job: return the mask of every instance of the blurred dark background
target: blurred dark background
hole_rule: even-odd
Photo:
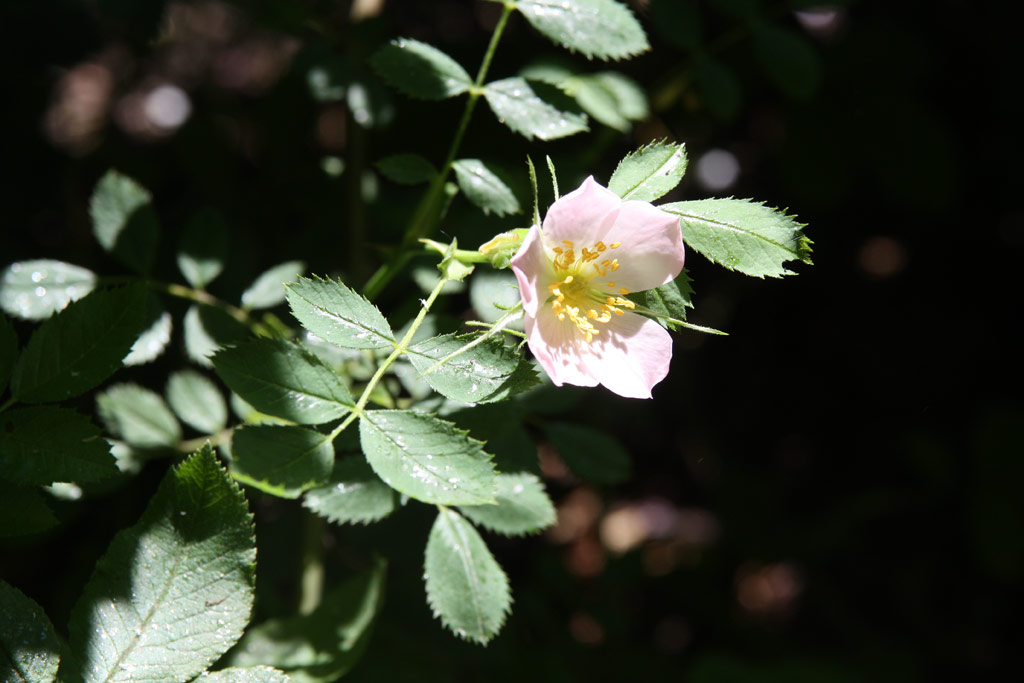
[[[814,264],[783,280],[753,280],[688,254],[695,289],[693,321],[727,330],[728,338],[678,334],[671,372],[650,402],[628,401],[598,390],[559,392],[557,400],[575,421],[611,430],[633,456],[634,475],[626,484],[595,487],[564,476],[547,444],[540,451],[561,521],[549,534],[527,539],[486,538],[510,576],[516,605],[503,631],[487,649],[458,642],[430,617],[422,592],[422,548],[431,519],[410,508],[371,528],[333,528],[328,539],[329,578],[342,575],[373,547],[390,558],[387,602],[366,657],[349,676],[353,680],[522,680],[871,681],[1005,678],[1024,645],[1021,593],[1024,564],[1024,405],[1021,393],[1018,264],[1024,253],[1017,29],[993,3],[851,1],[811,8],[785,0],[632,1],[654,50],[620,65],[591,62],[558,50],[515,15],[499,47],[490,78],[508,77],[538,58],[558,59],[579,73],[620,69],[648,92],[652,115],[625,133],[592,121],[591,132],[551,143],[528,142],[499,125],[481,102],[460,155],[498,161],[526,187],[523,155],[554,158],[564,190],[591,173],[604,183],[624,153],[661,136],[687,143],[691,171],[666,201],[713,196],[752,197],[797,213],[814,241]],[[422,189],[394,185],[373,171],[374,160],[410,150],[441,163],[463,102],[411,102],[380,83],[364,60],[384,40],[403,35],[435,44],[475,72],[501,6],[492,3],[448,0],[434,2],[6,0],[0,8],[0,124],[5,181],[0,186],[1,261],[55,257],[113,276],[124,271],[92,239],[87,200],[99,176],[113,166],[151,189],[164,228],[156,276],[175,280],[174,248],[180,228],[199,208],[216,206],[230,223],[232,257],[212,292],[232,301],[260,271],[289,257],[305,260],[310,270],[362,283],[398,236]],[[2,575],[42,604],[61,632],[78,591],[114,531],[134,522],[167,464],[154,463],[130,486],[81,502],[57,531],[3,546]],[[297,504],[258,499],[261,587],[258,618],[294,609]],[[470,247],[529,219],[487,217],[457,197],[440,230]],[[157,386],[185,360],[179,343],[159,362],[117,376]],[[400,319],[410,286],[400,277],[378,301]],[[794,36],[775,53],[763,35]],[[464,297],[443,304],[456,316],[469,306]]]

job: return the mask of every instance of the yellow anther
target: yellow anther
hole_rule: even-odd
[[[628,289],[624,288],[619,288],[618,290],[620,294],[625,295],[629,294],[630,292]]]
[[[613,249],[617,249],[621,246],[621,242],[614,242],[609,245],[609,248]]]
[[[616,287],[616,283],[612,281],[608,281],[606,284],[607,286],[612,288]]]
[[[563,284],[569,284],[573,282],[574,278],[571,274],[563,280]],[[627,293],[629,292],[625,292],[623,293]]]

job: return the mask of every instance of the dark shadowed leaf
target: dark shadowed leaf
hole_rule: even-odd
[[[101,480],[118,474],[108,443],[100,437],[100,430],[86,417],[70,409],[51,406],[15,408],[0,415],[0,477],[18,484],[49,484],[55,481],[72,482],[87,482]]]
[[[565,464],[582,479],[599,483],[618,483],[628,478],[631,468],[631,459],[619,441],[609,434],[578,425],[554,422],[545,425],[544,430],[552,444]]]
[[[303,498],[303,506],[337,524],[352,523],[364,524],[377,521],[391,514],[398,505],[398,494],[375,474],[360,452],[359,454],[337,459],[330,479],[325,486],[309,490]]]
[[[455,96],[467,91],[472,85],[472,80],[463,67],[446,54],[434,47],[416,40],[403,38],[391,42],[376,51],[370,61],[375,70],[387,81],[402,93],[414,98],[437,100]]]
[[[0,680],[13,683],[48,683],[56,678],[60,657],[60,645],[51,623],[40,606],[4,581],[0,581]]]
[[[192,286],[199,289],[204,289],[222,272],[228,249],[228,232],[222,215],[214,209],[207,208],[196,213],[186,225],[178,245],[177,264],[181,273]]]
[[[404,184],[416,184],[430,181],[436,174],[438,170],[427,160],[418,154],[403,153],[385,157],[376,162],[375,166],[384,176],[397,183]]]
[[[183,321],[185,347],[190,359],[205,367],[212,367],[211,357],[221,348],[243,341],[249,337],[248,329],[240,322],[222,310],[202,304],[193,304],[186,313]]]
[[[159,224],[151,203],[151,194],[134,180],[110,169],[96,186],[90,202],[90,213],[93,223],[93,232],[100,245],[123,263],[139,273],[145,274],[149,272],[155,254],[159,231]]]
[[[232,464],[231,473],[234,478],[269,494],[286,498],[296,498],[304,491],[317,486],[322,486],[328,479],[332,470],[334,458],[333,443],[325,435],[304,427],[269,425],[252,425],[236,430],[232,440]]]
[[[244,308],[249,309],[271,308],[285,301],[285,284],[297,280],[306,267],[303,261],[289,261],[272,267],[259,276],[242,295],[241,301]]]

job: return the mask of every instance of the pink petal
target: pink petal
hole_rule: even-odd
[[[632,292],[651,289],[666,283],[677,277],[684,264],[684,250],[678,218],[661,211],[648,203],[636,201],[627,201],[622,204],[615,221],[603,239],[608,244],[621,243],[619,248],[605,252],[605,256],[610,256],[618,260],[620,269],[608,275],[618,286],[626,288]]]
[[[586,367],[592,377],[614,393],[631,398],[652,398],[651,389],[667,375],[672,353],[672,339],[668,332],[654,321],[632,313],[621,316],[613,316],[612,320],[600,327],[601,331],[589,345]]]
[[[519,250],[510,262],[511,267],[516,275],[525,313],[528,318],[536,315],[539,303],[548,295],[547,286],[555,280],[550,262],[544,250],[543,243],[539,226],[532,226]]]
[[[551,205],[543,221],[544,236],[549,245],[557,246],[564,240],[572,241],[578,249],[591,246],[599,240],[603,239],[615,220],[615,214],[622,203],[620,198],[614,193],[598,184],[592,176],[587,178],[579,188],[563,196]]]
[[[596,386],[599,382],[587,371],[585,356],[589,351],[587,342],[571,322],[559,320],[550,306],[543,306],[536,317],[530,316],[525,317],[525,328],[528,338],[528,344],[531,351],[555,385],[560,386],[566,383],[581,386]]]

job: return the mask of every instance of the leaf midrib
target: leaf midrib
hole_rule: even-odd
[[[470,557],[469,546],[469,540],[462,529],[448,515],[455,514],[445,510],[446,520],[453,532],[458,537],[459,548],[456,552],[470,581],[472,602],[477,623],[478,632],[481,638],[486,638],[486,632],[478,589],[480,582]]]
[[[787,252],[792,254],[798,258],[798,251],[790,248],[783,244],[762,235],[758,233],[746,230],[737,225],[728,223],[705,216],[690,214],[668,209],[663,206],[661,208],[669,213],[679,216],[680,218],[706,222],[736,232],[741,233],[775,246]]]

